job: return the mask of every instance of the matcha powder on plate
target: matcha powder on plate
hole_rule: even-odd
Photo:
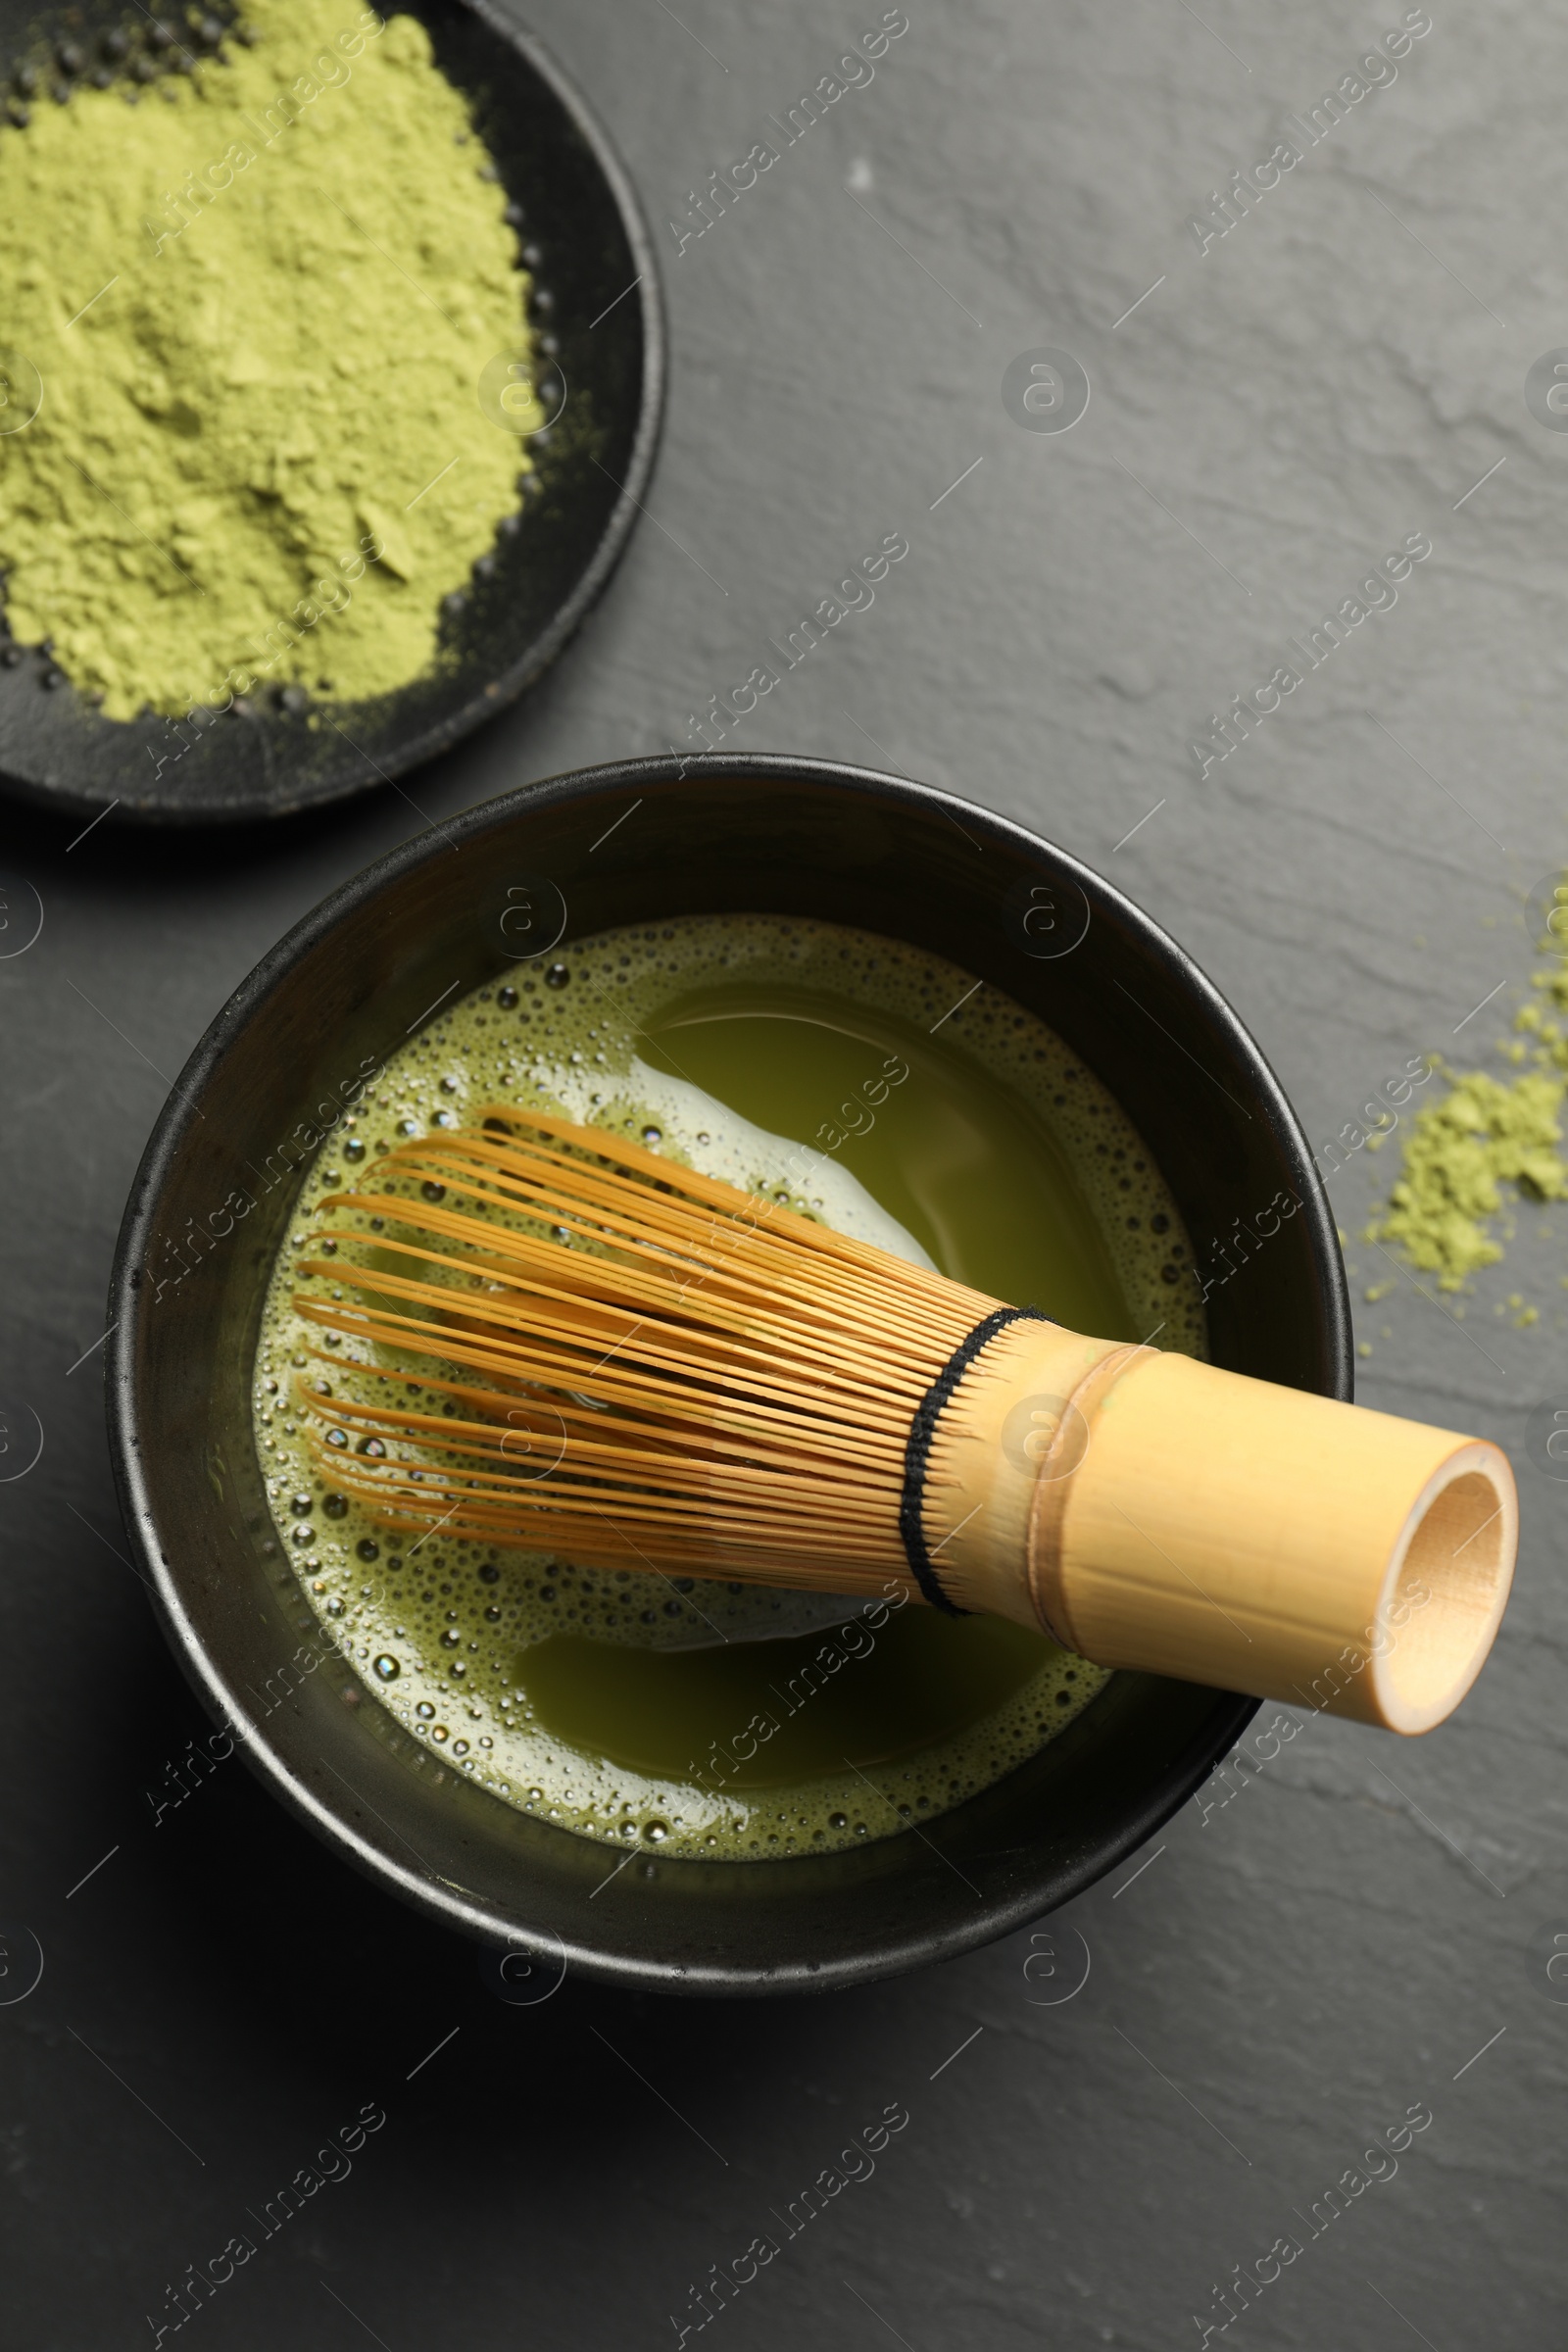
[[[51,642],[57,664],[113,718],[218,706],[270,683],[354,702],[405,685],[433,664],[442,597],[462,588],[517,499],[519,438],[491,424],[478,406],[477,379],[497,355],[526,350],[525,278],[494,169],[417,22],[328,0],[253,0],[242,43],[151,84],[83,89],[0,136],[0,526],[5,620],[20,643]]]

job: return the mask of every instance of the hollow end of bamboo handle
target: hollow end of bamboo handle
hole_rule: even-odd
[[[1068,1479],[1038,1483],[1029,1535],[1029,1584],[1040,1622],[1091,1662],[1158,1673],[1323,1710],[1411,1736],[1436,1728],[1461,1701],[1491,1650],[1508,1596],[1517,1545],[1517,1495],[1507,1457],[1493,1444],[1218,1370],[1183,1357],[1147,1352],[1098,1368],[1099,1396],[1085,1395],[1084,1453]]]

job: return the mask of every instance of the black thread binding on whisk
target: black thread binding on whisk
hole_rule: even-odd
[[[1055,1321],[1034,1307],[1003,1307],[993,1311],[970,1332],[949,1359],[915,1410],[906,1444],[899,1528],[908,1565],[924,1597],[934,1608],[956,1618],[975,1613],[958,1607],[944,1592],[924,1538],[922,1523],[924,1483],[938,1420],[966,1369],[996,1335],[1012,1323],[1023,1320]]]

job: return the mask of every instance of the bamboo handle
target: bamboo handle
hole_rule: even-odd
[[[1517,1496],[1507,1457],[1493,1444],[1238,1375],[1174,1354],[1121,1348],[1033,1326],[966,1401],[965,1428],[948,1450],[937,1512],[950,1531],[935,1558],[956,1563],[956,1597],[1045,1628],[1067,1646],[1100,1665],[1134,1668],[1304,1705],[1413,1736],[1436,1727],[1460,1703],[1491,1649],[1507,1598],[1517,1544]],[[1039,1432],[1019,1445],[1020,1416],[1029,1416]]]

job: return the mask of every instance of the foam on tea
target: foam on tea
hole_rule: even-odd
[[[483,1105],[507,1100],[623,1131],[676,1159],[1081,1330],[1201,1353],[1202,1321],[1186,1234],[1151,1155],[1112,1099],[1043,1022],[943,960],[865,933],[778,917],[704,917],[604,933],[511,971],[444,1010],[393,1058],[310,1169],[266,1301],[254,1380],[257,1443],[274,1521],[323,1631],[405,1730],[506,1801],[585,1837],[715,1860],[755,1860],[854,1845],[952,1808],[1039,1749],[1081,1712],[1108,1678],[1041,1636],[993,1618],[948,1619],[891,1592],[870,1603],[707,1579],[576,1567],[568,1559],[380,1525],[338,1492],[312,1452],[289,1401],[296,1385],[368,1402],[413,1380],[410,1363],[297,1316],[298,1264],[317,1204],[408,1138],[461,1126]]]

